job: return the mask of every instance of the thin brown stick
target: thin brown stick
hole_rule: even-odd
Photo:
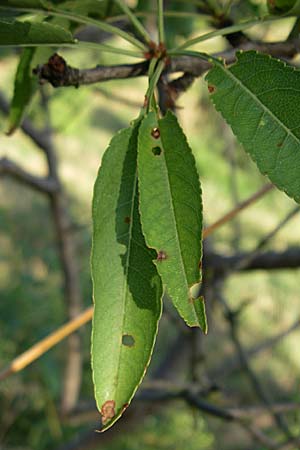
[[[34,175],[30,173],[25,170],[19,165],[10,159],[3,156],[0,160],[0,176],[8,176],[12,177],[19,182],[25,184],[38,191],[44,193],[52,193],[58,190],[58,184],[55,180],[50,177],[42,177]]]
[[[203,234],[203,239],[207,238],[210,235],[217,229],[231,220],[238,215],[238,214],[249,206],[253,204],[267,193],[274,188],[274,184],[268,183],[259,190],[226,214],[214,223],[204,229]]]
[[[45,353],[51,348],[78,329],[87,323],[92,319],[94,307],[92,306],[85,310],[79,315],[75,318],[59,328],[55,331],[34,345],[26,351],[17,357],[9,364],[7,368],[0,372],[0,381],[6,378],[12,374],[20,371]]]

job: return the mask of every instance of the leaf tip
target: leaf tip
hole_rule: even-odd
[[[108,424],[115,416],[116,415],[115,411],[115,407],[116,405],[114,400],[107,400],[102,406],[100,410],[101,417],[102,419],[102,423],[104,426]],[[105,431],[105,429],[104,429],[100,431]]]

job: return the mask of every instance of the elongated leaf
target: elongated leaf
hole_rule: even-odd
[[[22,51],[15,78],[14,91],[13,98],[11,104],[9,118],[9,127],[8,134],[12,134],[14,130],[18,127],[21,121],[26,108],[35,90],[35,80],[32,76],[32,70],[31,65],[32,59],[36,50],[35,48],[27,48]]]
[[[95,308],[92,339],[92,362],[96,401],[102,416],[103,430],[111,426],[127,407],[144,375],[150,359],[157,331],[158,322],[161,312],[161,303],[162,291],[161,282],[152,260],[154,255],[146,246],[141,229],[138,206],[137,171],[136,164],[138,123],[134,127],[122,131],[115,136],[104,156],[95,186],[93,204],[93,235],[92,268]]]
[[[44,22],[24,22],[16,21],[12,22],[0,21],[0,46],[30,46],[42,44],[43,45],[50,45],[54,44],[59,45],[67,43],[73,43],[75,42],[70,32],[61,27]]]
[[[299,107],[300,95],[299,85],[300,81],[300,71],[288,66],[282,62],[265,55],[251,51],[238,54],[236,63],[228,69],[221,63],[216,63],[215,67],[208,73],[207,78],[212,100],[217,110],[221,112],[246,150],[255,162],[262,173],[267,175],[274,184],[298,202],[300,201],[300,111]]]
[[[120,13],[120,9],[110,0],[55,0],[50,1],[48,0],[0,0],[0,18],[1,16],[1,8],[9,8],[23,12],[27,10],[34,10],[38,11],[42,10],[51,12],[52,7],[63,11],[70,11],[75,13],[76,15],[86,17],[91,17],[102,20],[106,18]]]
[[[8,123],[8,130],[7,134],[10,135],[17,129],[20,124],[25,113],[38,89],[39,84],[37,76],[33,74],[33,69],[48,60],[50,56],[54,53],[55,49],[48,47],[42,46],[40,47],[25,48],[21,54],[15,77],[13,98],[12,98]],[[67,29],[71,26],[70,21],[59,17],[53,17],[49,19],[52,25],[57,25]]]
[[[195,286],[200,280],[200,270],[202,251],[201,243],[202,235],[202,209],[200,185],[194,159],[185,137],[174,115],[169,112],[163,119],[158,120],[155,113],[150,113],[142,122],[139,133],[138,164],[140,199],[140,208],[143,232],[148,246],[155,249],[157,253],[156,266],[169,295],[180,314],[190,326],[201,326],[206,333],[206,324],[204,302],[199,293],[195,295]]]
[[[296,0],[267,0],[268,8],[271,14],[283,14],[287,12],[292,9],[296,2]]]
[[[41,1],[43,0],[0,0],[0,7],[3,8],[20,8],[25,9],[26,7],[29,8],[35,8],[40,6],[41,7],[43,2]]]
[[[294,3],[294,4],[292,8],[288,10],[288,15],[295,15],[299,16],[300,12],[300,0],[296,0]]]
[[[120,14],[120,8],[110,0],[85,0],[84,2],[81,0],[67,0],[59,5],[59,9],[70,11],[74,13],[79,16],[90,17],[100,20],[103,20],[108,17],[113,15]]]

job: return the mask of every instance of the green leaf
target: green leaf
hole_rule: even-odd
[[[267,0],[268,8],[271,14],[283,14],[287,12],[292,9],[296,2],[296,0]]]
[[[12,8],[19,8],[23,9],[30,8],[39,8],[44,7],[44,3],[46,3],[42,0],[0,0],[0,5],[1,7]]]
[[[32,10],[47,10],[51,11],[51,8],[58,8],[61,10],[71,11],[79,15],[88,16],[99,19],[104,19],[109,16],[115,15],[120,13],[120,9],[110,0],[84,0],[86,1],[78,0],[51,0],[53,1],[45,0],[0,0],[0,8],[10,8],[21,11]]]
[[[26,108],[35,90],[35,80],[32,76],[31,62],[35,52],[36,48],[27,48],[23,50],[18,66],[15,78],[14,89],[14,93],[10,108],[9,121],[9,128],[7,134],[10,135],[14,132],[19,125],[23,117]]]
[[[300,111],[299,107],[300,97],[300,92],[298,88],[300,81],[300,72],[280,61],[254,51],[237,54],[237,62],[229,68],[225,67],[221,62],[217,62],[206,78],[214,105],[230,125],[234,133],[255,162],[262,173],[267,175],[274,184],[298,202],[300,201]]]
[[[44,22],[24,22],[16,21],[12,22],[0,21],[0,46],[23,46],[46,45],[59,45],[69,43],[75,43],[71,33],[63,28],[61,27]]]
[[[287,11],[287,15],[294,15],[299,16],[300,12],[300,0],[296,0],[295,2],[294,0],[294,4],[292,8]]]
[[[140,208],[143,232],[148,246],[155,249],[157,253],[156,266],[169,295],[178,311],[189,326],[201,326],[203,331],[207,332],[204,304],[203,299],[199,295],[198,285],[201,278],[199,268],[201,264],[202,248],[201,244],[202,236],[202,212],[201,193],[198,175],[196,170],[194,158],[175,116],[170,111],[163,119],[158,120],[155,113],[151,112],[142,122],[139,134],[138,157],[139,188],[140,194]]]
[[[59,9],[70,11],[79,16],[89,17],[100,20],[103,20],[107,18],[121,13],[120,9],[115,3],[110,0],[105,0],[101,1],[97,0],[85,0],[84,2],[81,0],[68,0],[63,2],[59,5]]]
[[[53,48],[43,47],[36,47],[32,48],[25,48],[21,54],[15,77],[13,98],[11,102],[9,118],[8,119],[8,129],[7,134],[10,135],[18,128],[21,123],[25,113],[38,89],[38,79],[36,75],[33,75],[32,71],[38,64],[43,63],[53,54]]]
[[[100,170],[95,184],[93,204],[93,231],[92,272],[95,308],[93,323],[92,346],[92,362],[96,401],[102,416],[103,430],[109,428],[120,416],[131,400],[144,375],[150,359],[157,332],[158,321],[161,314],[161,304],[162,290],[160,278],[152,261],[155,255],[147,248],[142,234],[138,206],[137,169],[136,165],[138,122],[133,127],[122,131],[113,138],[103,158]]]

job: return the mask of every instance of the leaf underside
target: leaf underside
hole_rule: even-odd
[[[297,202],[300,201],[300,100],[300,71],[293,68],[280,61],[263,54],[253,51],[237,53],[237,62],[228,69],[221,63],[216,63],[206,77],[211,94],[211,98],[216,108],[220,112],[231,127],[234,133],[255,162],[262,173],[267,175],[274,184]]]
[[[103,20],[107,18],[120,13],[120,8],[110,0],[52,0],[53,1],[45,0],[0,0],[0,18],[2,14],[1,8],[6,8],[17,11],[24,12],[27,10],[38,10],[37,11],[43,10],[47,12],[51,15],[51,9],[73,12],[78,16],[85,17],[91,17],[96,19]]]
[[[43,46],[39,47],[24,48],[21,54],[16,73],[14,84],[14,90],[13,97],[11,102],[10,111],[8,122],[8,130],[7,134],[10,135],[18,128],[25,114],[25,113],[38,89],[39,84],[37,76],[33,74],[33,69],[47,61],[54,52],[56,48]],[[71,24],[68,20],[57,17],[50,18],[48,23],[61,26],[66,29],[71,28]]]
[[[71,33],[64,28],[44,22],[14,21],[12,22],[0,21],[0,46],[15,46],[19,45],[23,46],[46,45],[73,43],[75,42]]]
[[[155,113],[151,112],[146,116],[141,125],[139,134],[138,157],[139,188],[140,196],[140,208],[143,232],[148,246],[156,250],[156,266],[165,287],[179,313],[189,326],[201,326],[205,333],[207,328],[203,298],[199,296],[199,289],[195,296],[195,287],[201,280],[200,268],[202,253],[201,241],[202,237],[202,213],[201,192],[198,175],[196,170],[194,158],[175,116],[170,112],[162,119],[158,120]]]
[[[93,323],[92,342],[92,363],[96,402],[102,417],[103,431],[111,426],[121,415],[128,405],[143,377],[151,356],[161,312],[162,288],[160,278],[152,261],[155,256],[152,251],[147,248],[142,234],[138,206],[137,169],[136,165],[138,123],[132,128],[123,130],[113,138],[103,158],[100,170],[95,185],[93,203],[93,231],[92,272],[95,308]]]
[[[35,83],[33,76],[32,78],[31,67],[32,59],[36,50],[37,49],[32,48],[28,48],[23,50],[18,66],[15,78],[14,89],[14,93],[13,98],[11,104],[9,118],[9,125],[8,134],[12,134],[19,125],[21,121],[26,108],[35,90]]]

